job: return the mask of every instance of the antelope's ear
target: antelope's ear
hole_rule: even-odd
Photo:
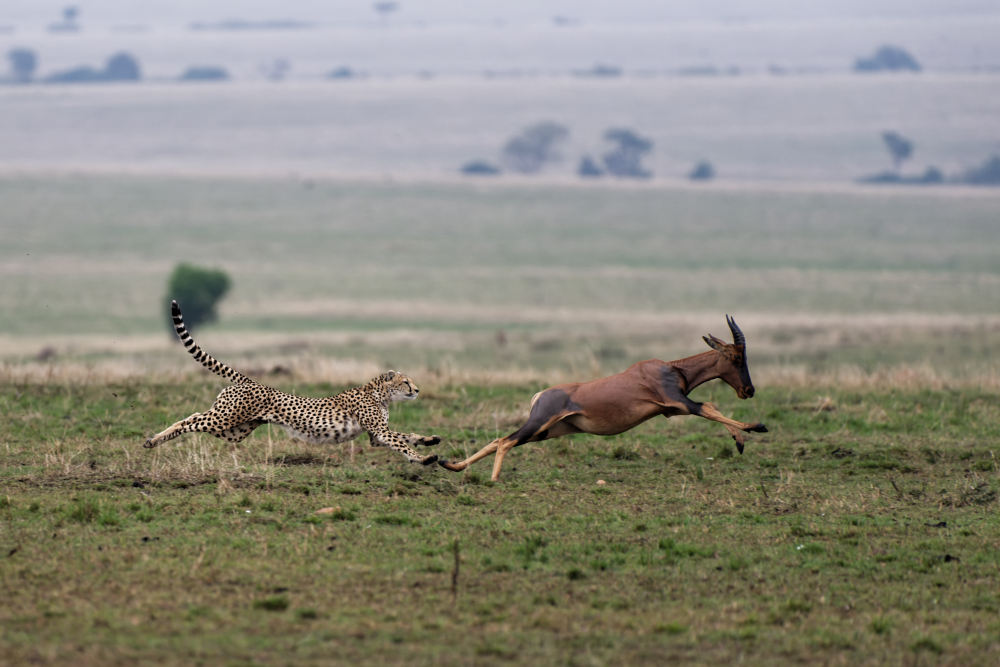
[[[728,346],[728,344],[721,340],[710,334],[702,337],[703,339],[709,347],[716,350],[720,352],[725,352]]]

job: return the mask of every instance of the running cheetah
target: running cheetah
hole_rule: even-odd
[[[418,445],[430,446],[440,442],[440,437],[392,432],[388,427],[388,407],[390,402],[415,399],[419,390],[410,378],[396,371],[389,371],[372,379],[365,385],[347,390],[333,397],[313,398],[295,396],[261,384],[212,357],[197,345],[185,327],[181,311],[176,301],[172,301],[171,308],[174,327],[179,338],[194,359],[213,372],[229,380],[232,384],[222,390],[209,410],[191,415],[148,439],[144,446],[149,449],[188,432],[206,432],[235,444],[249,436],[254,429],[267,422],[281,426],[293,437],[315,443],[338,443],[348,441],[367,431],[373,445],[386,446],[401,453],[410,461],[427,465],[437,461],[437,455],[421,456],[411,447]]]

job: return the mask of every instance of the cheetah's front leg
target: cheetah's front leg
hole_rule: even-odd
[[[438,456],[434,454],[424,457],[419,455],[410,445],[421,445],[430,446],[440,442],[440,438],[436,436],[424,436],[417,434],[404,434],[390,431],[387,429],[369,430],[369,435],[373,444],[380,446],[386,446],[403,454],[409,461],[427,465],[437,462]]]

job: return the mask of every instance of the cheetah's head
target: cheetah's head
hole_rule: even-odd
[[[396,371],[389,371],[380,376],[380,379],[386,388],[389,400],[394,401],[412,400],[416,398],[420,390],[413,381],[407,376]]]

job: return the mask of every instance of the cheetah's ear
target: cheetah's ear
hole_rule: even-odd
[[[393,379],[398,373],[394,370],[390,370],[385,373],[386,380],[387,379]]]

